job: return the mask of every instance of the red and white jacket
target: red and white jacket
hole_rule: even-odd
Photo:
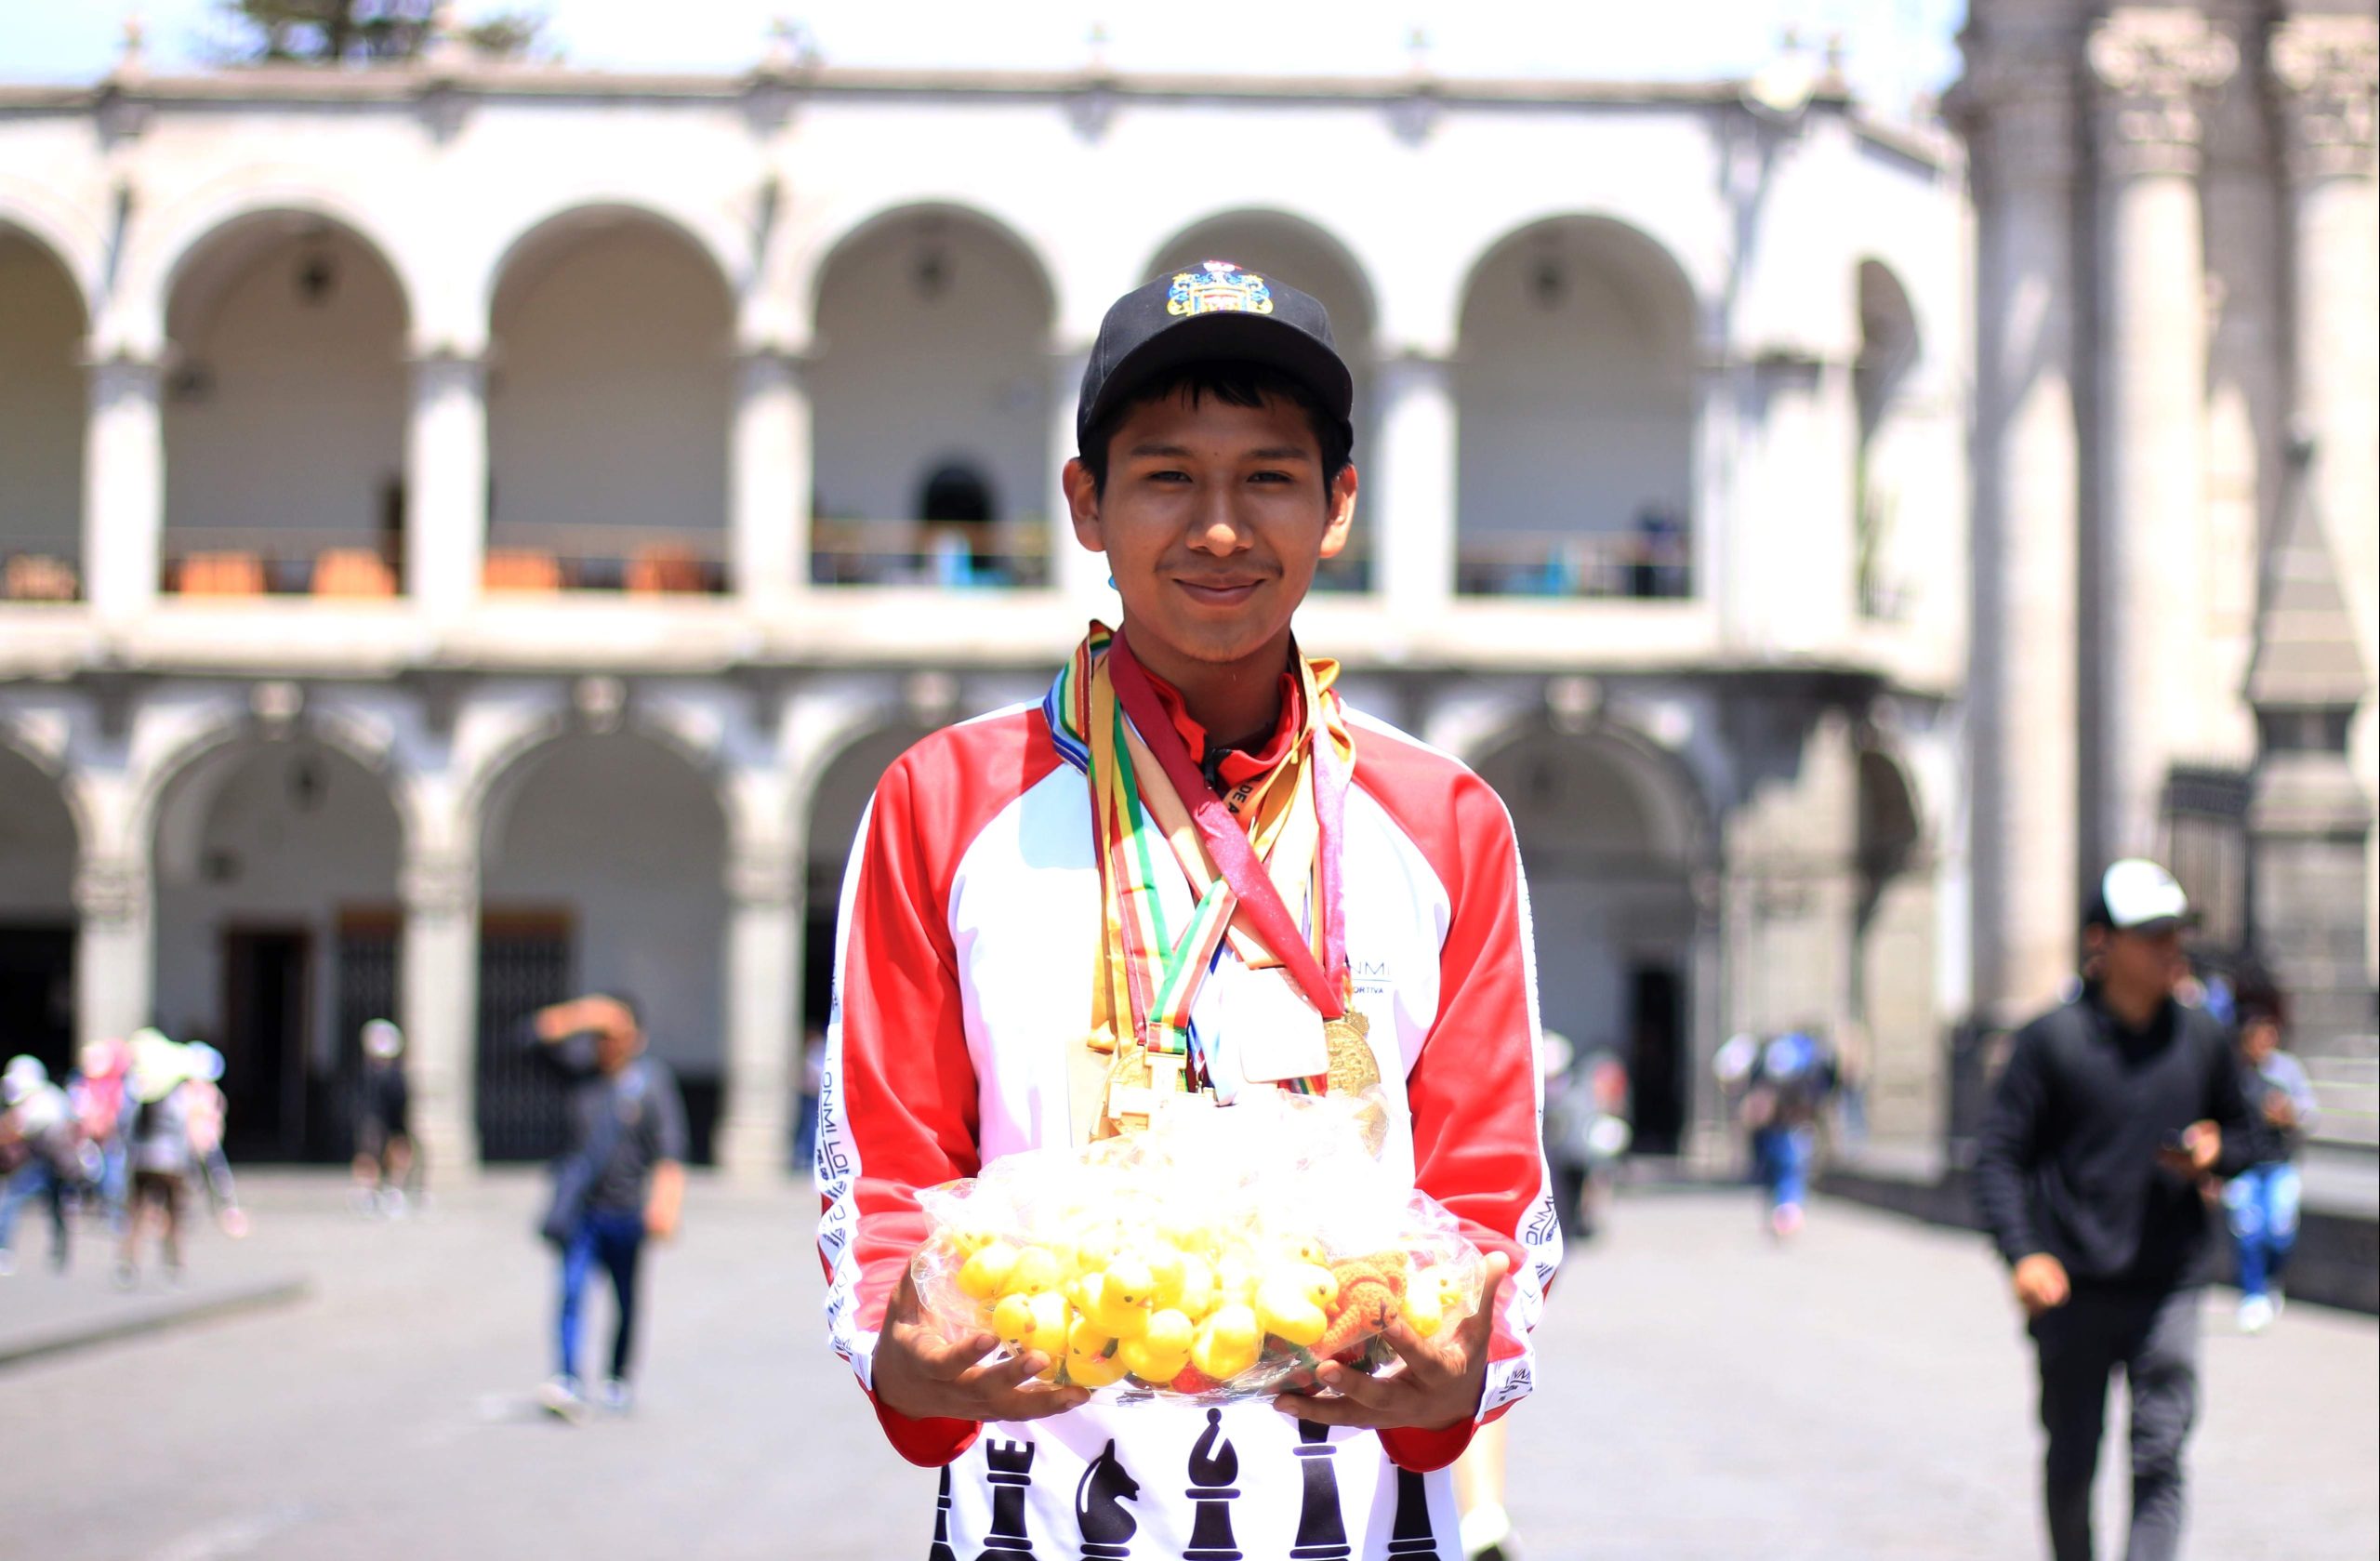
[[[1101,904],[1088,787],[1037,706],[1007,709],[935,734],[897,760],[876,788],[842,890],[835,997],[818,1116],[819,1236],[831,1342],[868,1389],[878,1332],[904,1266],[928,1232],[915,1195],[1009,1153],[1070,1141],[1070,1052],[1088,1026]],[[1492,1420],[1534,1385],[1529,1339],[1561,1254],[1560,1233],[1540,1148],[1537,1003],[1528,902],[1509,816],[1489,787],[1454,759],[1350,710],[1356,754],[1343,841],[1347,949],[1394,1113],[1388,1153],[1409,1158],[1417,1184],[1461,1219],[1474,1240],[1512,1259],[1479,1417]],[[1308,1429],[1259,1400],[1210,1413],[1190,1405],[1101,1403],[1026,1425],[909,1419],[877,1404],[887,1436],[910,1462],[946,1468],[932,1554],[1064,1554],[1130,1529],[1130,1554],[1173,1556],[1212,1542],[1219,1523],[1249,1557],[1287,1554],[1295,1543],[1359,1558],[1461,1555],[1447,1466],[1472,1438],[1471,1423],[1436,1433]],[[1191,1014],[1204,1036],[1224,985],[1253,978],[1226,949]],[[1187,918],[1187,882],[1171,881],[1168,915]]]

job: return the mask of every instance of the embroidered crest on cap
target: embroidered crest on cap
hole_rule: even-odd
[[[1169,288],[1167,311],[1175,316],[1192,316],[1208,312],[1238,311],[1270,314],[1274,307],[1268,285],[1261,276],[1243,271],[1233,262],[1209,259],[1198,271],[1176,272]]]

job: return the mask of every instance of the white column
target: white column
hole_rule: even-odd
[[[115,355],[91,364],[85,469],[84,574],[86,596],[101,618],[119,621],[139,616],[151,606],[158,593],[164,514],[165,454],[160,394],[161,376],[157,363]]]
[[[1757,475],[1745,488],[1733,540],[1738,641],[1765,654],[1821,655],[1844,645],[1854,615],[1856,585],[1852,475],[1857,457],[1858,420],[1848,364],[1804,356],[1759,358],[1752,368],[1760,386]]]
[[[1050,381],[1048,481],[1049,547],[1052,549],[1051,583],[1066,596],[1070,607],[1099,614],[1114,624],[1121,611],[1108,583],[1109,572],[1104,555],[1085,551],[1074,539],[1061,476],[1065,461],[1078,453],[1076,411],[1088,358],[1087,350],[1060,351],[1052,361]]]
[[[78,917],[74,961],[76,1038],[78,1046],[99,1039],[120,1039],[152,1022],[153,959],[153,884],[146,858],[87,855],[78,863],[72,893]]]
[[[2375,593],[2380,588],[2380,183],[2375,183],[2374,77],[2380,74],[2380,25],[2368,15],[2296,15],[2272,35],[2270,57],[2280,99],[2290,193],[2294,293],[2294,397],[2296,431],[2311,441],[2310,499],[2328,534],[2370,670],[2375,659]]]
[[[400,953],[400,1023],[405,1036],[412,1130],[423,1147],[430,1174],[448,1183],[468,1177],[478,1168],[479,1151],[475,1115],[479,973],[477,865],[463,852],[410,852],[399,873],[403,916]]]
[[[442,618],[467,612],[479,596],[488,523],[488,453],[484,362],[443,350],[415,361],[408,440],[406,589],[423,610]]]
[[[763,1184],[780,1181],[788,1168],[792,1105],[802,1038],[797,978],[802,967],[802,867],[795,853],[779,842],[764,848],[744,848],[733,852],[726,873],[729,910],[724,955],[726,1058],[725,1095],[716,1153],[719,1168],[740,1182]]]
[[[1458,413],[1450,365],[1445,359],[1405,351],[1382,358],[1371,381],[1379,410],[1376,456],[1357,468],[1368,480],[1358,499],[1357,539],[1371,549],[1374,585],[1401,625],[1442,613],[1456,589]]]
[[[1741,564],[1732,546],[1736,462],[1739,456],[1736,375],[1724,344],[1704,343],[1696,369],[1694,390],[1694,489],[1687,524],[1691,562],[1690,595],[1720,608],[1718,620],[1724,642],[1732,648],[1743,642],[1736,615],[1729,605],[1734,578]]]
[[[1970,134],[1979,215],[1977,399],[1975,470],[1973,638],[1969,678],[1976,999],[1987,1023],[2012,1024],[2051,999],[2072,965],[2077,884],[2077,592],[2078,438],[2073,397],[2074,323],[2072,227],[2074,127],[2070,59],[2057,37],[1974,37],[1968,73],[1954,99]]]
[[[779,348],[762,348],[747,353],[740,360],[731,452],[730,587],[750,606],[762,611],[784,608],[809,580],[813,419],[802,359]]]
[[[2194,676],[2207,615],[2204,435],[2206,297],[2200,194],[2201,102],[2232,73],[2235,47],[2194,12],[2125,7],[2114,11],[2093,31],[2085,53],[2099,95],[2097,137],[2103,200],[2097,437],[2099,496],[2095,538],[2101,633],[2084,718],[2093,722],[2099,760],[2088,788],[2082,844],[2085,862],[2158,851],[2163,786],[2173,761],[2193,756],[2200,680]]]

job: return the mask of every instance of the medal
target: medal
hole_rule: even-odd
[[[1355,1093],[1382,1082],[1376,1057],[1368,1038],[1369,1023],[1364,1014],[1351,1004],[1342,1017],[1328,1021],[1323,1027],[1329,1060],[1328,1071],[1329,1088],[1332,1093]]]

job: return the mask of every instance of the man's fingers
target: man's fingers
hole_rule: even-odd
[[[1353,1399],[1345,1397],[1316,1397],[1295,1395],[1281,1395],[1273,1401],[1276,1409],[1296,1419],[1327,1425],[1370,1425],[1375,1423],[1372,1411]]]
[[[970,1384],[994,1392],[1018,1389],[1049,1367],[1048,1358],[1037,1352],[1026,1352],[1001,1360],[971,1368],[965,1381]]]
[[[1405,1372],[1392,1367],[1392,1374],[1376,1377],[1353,1367],[1330,1361],[1318,1368],[1317,1379],[1324,1387],[1350,1401],[1376,1411],[1389,1408],[1400,1393],[1410,1389],[1402,1381]]]
[[[954,1340],[945,1338],[929,1325],[917,1325],[905,1330],[907,1345],[927,1375],[942,1382],[959,1382],[998,1344],[997,1339],[986,1333],[972,1333]]]

